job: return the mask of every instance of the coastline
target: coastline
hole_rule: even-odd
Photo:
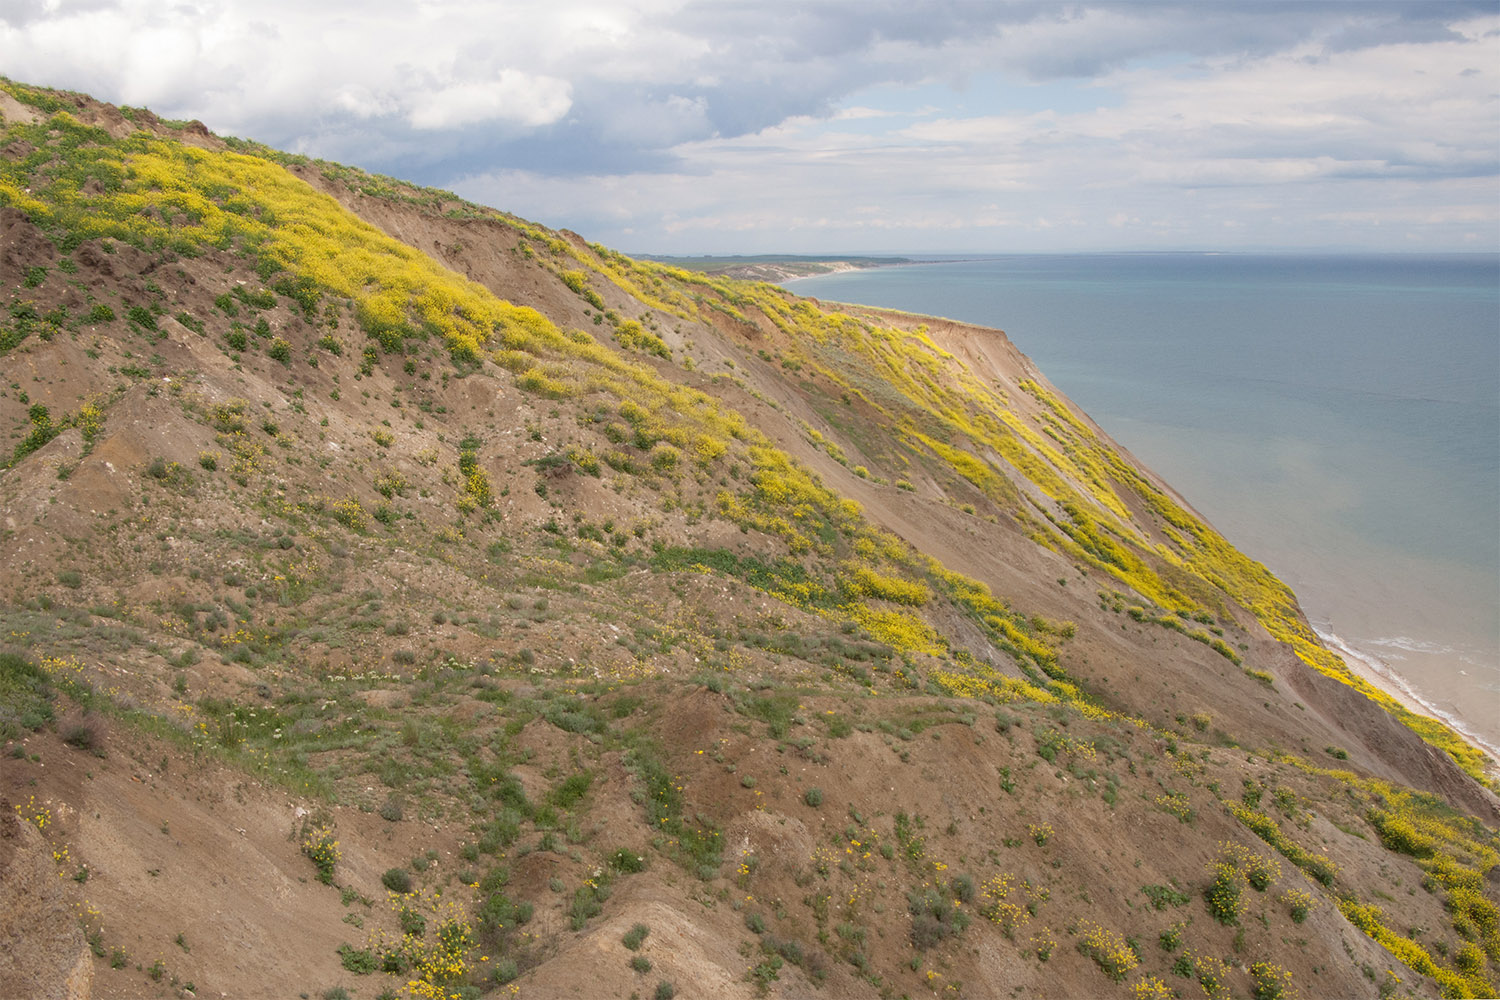
[[[779,255],[680,257],[657,255],[642,255],[640,259],[666,264],[710,275],[778,284],[809,277],[817,277],[875,268],[910,265],[918,262],[903,257],[834,257],[791,255]]]
[[[942,312],[979,325],[1000,326],[1081,406],[1136,455],[1185,493],[1242,551],[1253,551],[1295,590],[1321,643],[1344,660],[1348,669],[1417,714],[1439,720],[1493,760],[1500,761],[1500,680],[1493,633],[1475,624],[1494,620],[1493,571],[1452,557],[1493,546],[1492,536],[1454,538],[1442,526],[1476,523],[1493,508],[1493,490],[1476,495],[1471,485],[1494,467],[1493,433],[1454,437],[1454,419],[1466,433],[1483,424],[1494,381],[1470,373],[1487,369],[1473,345],[1492,342],[1473,319],[1476,309],[1493,308],[1492,267],[1476,278],[1467,264],[1456,272],[1447,257],[1225,255],[1222,259],[1206,254],[1023,256],[1001,263],[872,272],[837,283],[790,279],[785,288],[826,301],[876,301],[914,314]],[[1233,349],[1249,331],[1229,323],[1217,340],[1174,336],[1199,329],[1222,313],[1276,319],[1271,328],[1290,331],[1259,350],[1258,358],[1300,358],[1297,371],[1336,372],[1320,381],[1237,359]],[[1441,304],[1442,331],[1470,362],[1414,365],[1402,327]],[[1164,353],[1210,359],[1192,367],[1131,366],[1116,345],[1143,338]],[[1407,373],[1376,378],[1361,365],[1346,366],[1351,331],[1384,362],[1378,371]],[[1269,492],[1247,515],[1235,473],[1247,467]],[[1374,478],[1383,483],[1445,482],[1448,490],[1369,489]],[[1199,462],[1203,453],[1234,455],[1244,468]],[[1422,308],[1390,291],[1393,284],[1422,290]],[[1181,308],[1162,314],[1162,291],[1183,291]],[[1238,372],[1207,388],[1204,370]],[[1280,422],[1254,423],[1266,412],[1292,414]],[[1173,399],[1170,413],[1138,400]],[[1343,394],[1331,403],[1319,388],[1331,388]],[[1286,297],[1246,291],[1286,290]]]
[[[1500,770],[1500,747],[1475,732],[1460,715],[1439,709],[1424,699],[1406,678],[1376,654],[1358,648],[1350,644],[1329,628],[1313,624],[1313,630],[1323,644],[1342,659],[1349,670],[1390,696],[1414,713],[1438,719],[1492,759],[1492,771]]]

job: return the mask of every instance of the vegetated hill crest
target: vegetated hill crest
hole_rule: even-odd
[[[0,786],[14,820],[0,857],[17,892],[2,919],[14,945],[0,988],[44,980],[101,995],[134,995],[153,983],[244,992],[371,990],[558,995],[1009,995],[1357,993],[1487,994],[1500,956],[1493,885],[1496,809],[1482,753],[1355,678],[1310,631],[1291,594],[1061,396],[997,330],[850,306],[835,310],[775,288],[646,263],[439,192],[209,134],[203,127],[8,82],[0,90],[0,271],[7,288],[0,423],[13,433],[0,483],[7,651],[0,659],[0,728],[12,749]]]

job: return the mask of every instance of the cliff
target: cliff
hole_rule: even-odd
[[[836,310],[773,287],[644,262],[461,199],[56,92],[6,82],[0,102],[0,269],[9,297],[0,339],[0,425],[12,434],[0,485],[6,651],[0,658],[1,795],[36,833],[13,849],[50,857],[65,892],[43,908],[72,913],[93,954],[92,996],[165,991],[669,996],[1090,995],[1492,994],[1500,948],[1494,885],[1499,814],[1483,754],[1353,677],[1308,628],[1293,595],[1063,397],[1000,332],[879,310]],[[77,941],[13,951],[53,971],[73,968]]]

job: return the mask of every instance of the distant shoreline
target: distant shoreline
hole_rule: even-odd
[[[873,268],[911,264],[917,261],[901,257],[848,257],[781,255],[746,255],[678,257],[645,255],[644,259],[710,275],[775,283],[802,278]]]

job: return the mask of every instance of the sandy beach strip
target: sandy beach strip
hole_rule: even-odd
[[[1350,671],[1393,698],[1412,712],[1437,719],[1457,732],[1469,742],[1491,757],[1491,773],[1500,773],[1500,748],[1475,733],[1463,721],[1452,713],[1443,711],[1425,701],[1406,679],[1376,655],[1353,647],[1335,633],[1315,628],[1315,632],[1327,648],[1338,654]]]

